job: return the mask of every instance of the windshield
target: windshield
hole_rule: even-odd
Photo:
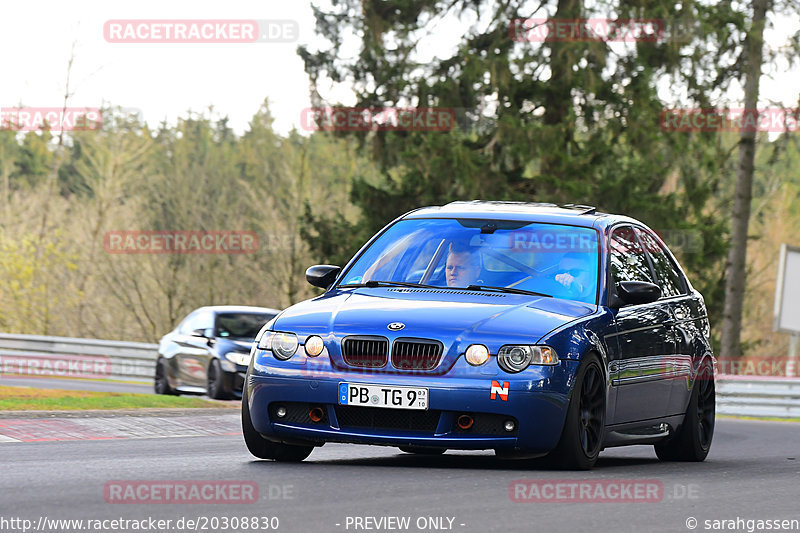
[[[597,231],[590,228],[518,221],[459,219],[406,219],[395,223],[368,248],[342,278],[339,287],[381,282],[406,283],[440,287],[463,288],[501,288],[510,292],[524,291],[595,304],[597,299],[598,257]]]
[[[261,329],[274,315],[270,314],[257,313],[223,313],[217,315],[215,327],[217,337],[234,338],[238,340],[253,340]]]

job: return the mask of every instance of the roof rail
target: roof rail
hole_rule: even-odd
[[[593,206],[583,204],[563,203],[537,202],[505,201],[490,201],[473,200],[469,201],[453,201],[446,205],[459,204],[502,204],[549,208],[555,208],[553,207],[578,211],[578,214],[596,214],[597,208]]]
[[[568,203],[566,204],[556,204],[561,208],[577,210],[581,211],[580,215],[581,214],[595,214],[597,209],[595,206],[586,205],[584,204],[576,204]]]

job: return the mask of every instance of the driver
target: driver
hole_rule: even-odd
[[[450,244],[445,268],[446,272],[446,282],[448,287],[466,287],[477,282],[481,267],[479,257],[475,250],[466,245],[454,242]]]
[[[569,290],[571,296],[586,296],[594,287],[595,280],[592,275],[591,270],[587,268],[584,257],[579,253],[573,252],[565,255],[559,264],[557,270],[559,273],[555,275],[555,280]]]

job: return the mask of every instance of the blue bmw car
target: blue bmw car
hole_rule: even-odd
[[[345,267],[318,265],[307,269],[306,279],[326,293],[288,308],[265,325],[254,342],[243,392],[242,419],[245,444],[256,458],[299,462],[326,442],[395,446],[408,453],[437,454],[452,450],[490,449],[507,459],[547,456],[563,468],[591,469],[604,447],[650,443],[661,460],[703,461],[710,450],[715,420],[714,360],[705,303],[657,234],[636,219],[598,212],[590,206],[474,201],[417,209],[391,222],[364,245]]]

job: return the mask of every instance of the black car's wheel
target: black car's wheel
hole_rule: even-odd
[[[706,360],[700,368],[691,393],[690,399],[683,422],[676,433],[667,440],[654,446],[656,454],[661,461],[690,461],[699,462],[704,460],[708,455],[713,437],[715,422],[715,388],[712,363]]]
[[[207,393],[210,398],[221,400],[228,399],[231,397],[231,392],[227,389],[225,377],[218,359],[212,359],[207,371]]]
[[[588,354],[578,373],[569,403],[565,425],[558,445],[550,456],[560,466],[567,469],[584,470],[592,468],[602,448],[603,434],[605,426],[606,398],[606,389],[604,375],[598,357],[593,354]]]
[[[281,462],[298,462],[303,460],[308,457],[313,450],[313,446],[298,446],[272,442],[265,439],[257,432],[252,423],[250,415],[246,388],[242,395],[242,426],[245,442],[250,453],[256,457],[262,459],[270,459]]]
[[[443,454],[447,450],[444,448],[429,447],[417,446],[399,446],[400,451],[411,454],[435,455],[439,455]]]
[[[154,391],[156,394],[171,395],[177,394],[175,390],[170,386],[167,375],[167,370],[165,361],[160,357],[157,362],[154,380]]]

